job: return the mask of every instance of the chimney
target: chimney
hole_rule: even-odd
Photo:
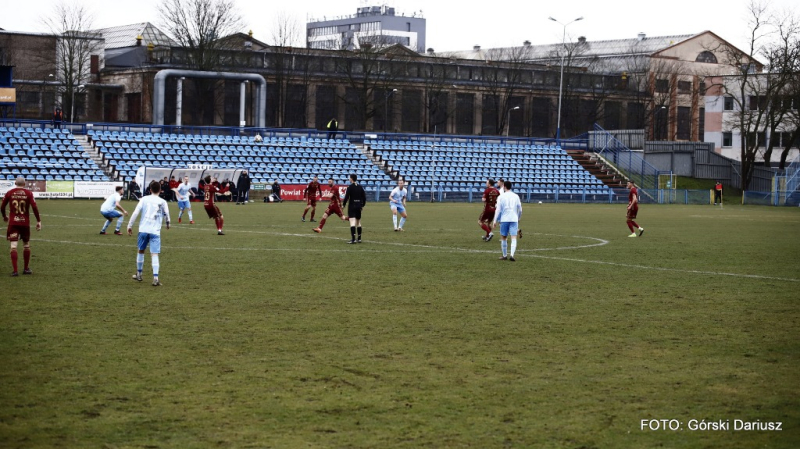
[[[481,47],[480,45],[475,45],[473,48],[474,51],[480,51]]]
[[[532,46],[531,45],[531,41],[527,40],[526,39],[523,43],[523,46],[528,47]]]
[[[578,39],[578,43],[581,44],[585,44],[586,42],[586,37],[584,36],[580,36]]]
[[[136,45],[134,46],[140,47],[143,39],[141,35],[137,35],[136,38]]]
[[[637,40],[640,41],[644,40],[646,38],[646,34],[644,32],[640,32],[637,36]]]
[[[433,48],[428,48],[427,50],[427,54],[431,56],[432,56],[436,53],[435,52]]]

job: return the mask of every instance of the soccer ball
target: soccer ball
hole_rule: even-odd
[[[542,204],[542,201],[539,201],[538,204]]]

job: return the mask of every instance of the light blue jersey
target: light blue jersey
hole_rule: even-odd
[[[139,226],[139,232],[155,235],[160,235],[163,219],[169,224],[170,220],[167,202],[156,195],[151,194],[142,198],[131,216],[128,226],[129,230],[141,212],[141,220]]]
[[[117,203],[121,200],[121,195],[115,192],[115,193],[111,195],[106,199],[102,205],[100,210],[103,214],[114,211],[116,208]]]
[[[390,202],[390,206],[395,207],[403,207],[403,201],[407,195],[407,191],[405,188],[395,187],[391,192],[389,196]]]
[[[189,184],[181,183],[176,189],[178,193],[178,201],[184,201],[189,202],[190,198],[191,185]]]

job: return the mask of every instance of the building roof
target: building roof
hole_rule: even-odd
[[[696,34],[649,37],[644,36],[628,39],[624,39],[575,42],[568,44],[573,46],[580,45],[580,51],[576,51],[572,57],[574,65],[580,65],[579,60],[593,58],[628,57],[638,55],[649,55],[694,37]],[[507,60],[512,58],[528,61],[546,61],[560,58],[561,43],[539,45],[526,45],[513,47],[482,49],[477,46],[470,50],[466,51],[446,52],[446,55],[463,59],[488,60]]]
[[[142,46],[146,46],[151,43],[156,46],[173,46],[174,42],[163,32],[150,23],[147,22],[106,28],[94,31],[99,33],[104,37],[107,51],[109,49],[132,47],[136,46],[136,38],[142,35]]]

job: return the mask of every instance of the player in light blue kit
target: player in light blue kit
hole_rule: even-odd
[[[101,235],[105,235],[107,229],[113,220],[113,219],[118,218],[114,235],[122,235],[121,228],[124,221],[123,217],[128,215],[127,211],[122,207],[120,203],[122,196],[123,186],[117,186],[115,189],[115,193],[109,196],[102,205],[100,210],[101,214],[106,220],[100,232]]]
[[[398,181],[397,187],[392,190],[389,196],[391,209],[393,214],[393,219],[394,231],[404,231],[403,227],[407,218],[407,214],[405,209],[406,203],[407,191],[404,185],[404,181],[400,178]],[[399,213],[401,217],[398,225],[398,213]]]
[[[139,224],[137,264],[137,272],[132,278],[137,281],[142,281],[142,275],[144,260],[144,252],[149,244],[152,261],[153,277],[153,286],[160,286],[159,275],[159,258],[161,243],[160,236],[162,221],[166,219],[166,229],[170,229],[170,219],[167,202],[159,196],[161,186],[158,181],[152,181],[149,187],[151,193],[140,200],[130,219],[127,229],[128,235],[132,235],[132,225],[141,212],[141,220]]]
[[[503,184],[504,186],[504,191],[497,199],[496,207],[492,227],[495,228],[500,224],[502,258],[501,256],[499,260],[508,260],[514,263],[519,227],[519,223],[522,213],[521,201],[518,195],[512,191],[513,186],[511,181],[506,180]],[[510,253],[508,253],[508,248],[507,239],[511,238]]]
[[[172,189],[176,194],[178,201],[179,214],[178,219],[178,223],[181,223],[184,210],[188,210],[188,215],[190,220],[190,224],[194,224],[191,206],[190,203],[190,198],[195,196],[191,190],[191,186],[189,184],[189,177],[185,176],[182,183],[176,188]]]

